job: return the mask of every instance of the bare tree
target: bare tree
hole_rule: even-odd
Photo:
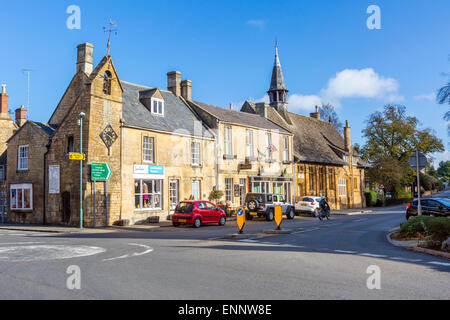
[[[333,105],[332,105],[328,103],[324,105],[323,105],[319,108],[319,112],[322,120],[330,122],[342,135],[343,129],[343,125],[338,116]]]

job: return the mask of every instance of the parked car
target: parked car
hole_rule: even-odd
[[[224,226],[226,222],[226,215],[224,211],[217,206],[211,202],[207,201],[183,201],[178,204],[172,217],[172,222],[173,226],[177,227],[181,224],[193,224],[194,227],[199,228],[202,224],[217,223],[221,226]]]
[[[314,216],[318,213],[320,212],[320,205],[319,203],[321,199],[321,197],[313,196],[304,196],[300,201],[296,202],[295,206],[295,210],[298,212],[305,212],[309,213]]]
[[[433,216],[450,216],[450,200],[441,198],[426,198],[422,199],[421,198],[422,215]],[[418,212],[418,200],[413,200],[406,208],[406,219],[408,219],[412,216],[417,216]]]
[[[282,207],[282,213],[286,215],[287,219],[293,219],[295,216],[295,206],[289,203],[284,199],[282,195],[277,194],[255,193],[247,193],[245,199],[246,215],[246,219],[251,220],[255,216],[261,217],[265,217],[267,221],[272,221],[274,218],[274,207],[278,205]]]

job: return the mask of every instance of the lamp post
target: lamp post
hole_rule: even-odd
[[[83,209],[82,205],[83,201],[82,184],[83,180],[83,170],[82,166],[83,164],[83,160],[80,160],[80,229],[84,228],[83,227]],[[83,119],[86,113],[80,112],[79,116],[80,136],[80,154],[83,154],[82,145],[83,141],[82,132],[82,127]]]

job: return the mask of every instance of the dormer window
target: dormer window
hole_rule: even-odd
[[[111,82],[112,76],[110,71],[108,69],[104,74],[104,78],[103,93],[109,95],[111,94]]]
[[[152,114],[160,115],[163,116],[164,114],[164,100],[156,98],[152,98],[152,106],[151,110]]]

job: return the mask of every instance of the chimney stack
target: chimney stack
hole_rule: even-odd
[[[91,73],[93,69],[93,50],[94,46],[92,44],[88,43],[83,43],[77,46],[77,57],[76,72],[79,72],[80,70],[84,72],[89,76]]]
[[[4,84],[2,84],[2,90],[0,100],[0,114],[8,114],[8,103],[9,97],[7,93],[6,92],[6,85]]]
[[[175,95],[178,97],[181,95],[181,73],[178,71],[167,72],[168,90],[170,91]]]
[[[310,117],[313,118],[320,120],[320,113],[318,109],[318,107],[316,104],[315,108],[315,112],[311,113],[310,112]]]
[[[181,81],[181,96],[186,100],[190,101],[192,97],[191,93],[192,89],[192,84],[191,80],[185,80]]]
[[[346,119],[346,124],[344,128],[344,133],[345,147],[346,151],[351,151],[351,133],[349,125],[349,121],[347,120]]]
[[[229,105],[230,110],[233,110],[233,105],[231,102]]]
[[[26,113],[27,111],[23,105],[21,107],[15,110],[15,121],[17,125],[17,126],[21,127],[26,121]]]

